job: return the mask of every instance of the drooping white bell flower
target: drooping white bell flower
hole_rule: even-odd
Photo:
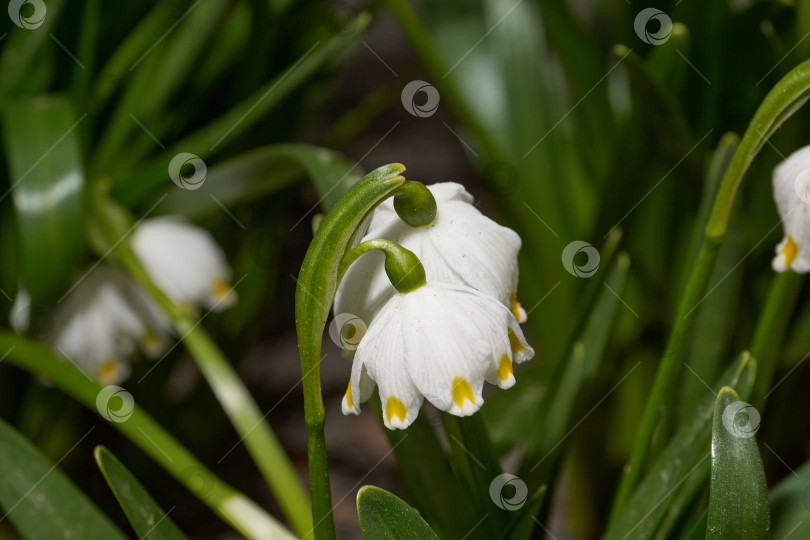
[[[52,334],[45,340],[55,351],[77,365],[89,376],[105,384],[113,384],[121,381],[129,375],[129,358],[140,346],[146,355],[154,356],[166,348],[168,330],[168,321],[139,287],[122,271],[100,263],[83,277],[56,310],[52,323]]]
[[[458,416],[467,416],[476,412],[483,403],[482,393],[484,380],[505,389],[515,384],[512,362],[520,363],[533,357],[534,351],[526,342],[514,314],[499,300],[465,285],[428,281],[425,285],[406,293],[396,292],[374,317],[358,347],[353,362],[351,380],[342,404],[344,414],[360,414],[359,404],[370,398],[376,381],[382,403],[384,424],[390,429],[405,429],[415,420],[425,398],[438,408]]]
[[[413,228],[399,218],[395,211],[392,199],[385,200],[375,211],[364,239],[383,238],[399,244],[417,255],[431,280],[446,283],[457,283],[466,285],[499,300],[510,309],[519,322],[525,322],[527,315],[516,299],[518,280],[517,254],[521,246],[521,240],[518,234],[486,217],[472,205],[473,198],[460,184],[449,182],[427,186],[437,202],[437,217],[430,225]],[[351,266],[338,287],[334,304],[334,314],[351,314],[362,319],[368,325],[386,301],[395,295],[396,291],[382,270],[385,258],[380,252],[368,254]]]
[[[175,215],[143,220],[135,229],[132,240],[132,248],[155,284],[175,302],[192,306],[200,305],[215,311],[221,311],[235,304],[238,295],[228,284],[231,277],[231,271],[222,250],[207,231],[190,224]]]
[[[810,146],[806,146],[792,154],[774,169],[773,176],[774,197],[783,225],[785,236],[776,248],[776,255],[772,263],[773,270],[783,272],[789,269],[800,274],[810,272]]]

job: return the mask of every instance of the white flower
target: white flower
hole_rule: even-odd
[[[790,269],[798,273],[810,273],[810,145],[793,153],[774,169],[773,178],[774,196],[786,235],[776,248],[776,255],[772,263],[774,271],[781,272]]]
[[[510,388],[515,382],[511,363],[532,359],[534,352],[525,341],[519,325],[513,314],[497,299],[464,285],[428,281],[426,285],[407,293],[395,293],[376,315],[357,349],[352,368],[351,380],[342,404],[343,414],[360,413],[359,404],[371,396],[374,381],[378,385],[385,425],[390,429],[406,428],[414,421],[425,398],[438,408],[458,416],[474,414],[483,404],[482,391],[485,380],[502,388]]]
[[[395,212],[392,199],[387,199],[376,209],[364,239],[383,238],[392,241],[413,252],[421,260],[429,280],[446,283],[458,283],[466,285],[497,299],[509,307],[519,322],[525,322],[526,314],[515,298],[518,281],[517,254],[522,244],[518,233],[498,224],[485,216],[472,205],[473,198],[460,184],[448,182],[427,186],[437,201],[437,217],[430,225],[414,228],[403,222]],[[350,266],[337,290],[334,306],[335,314],[352,314],[369,323],[377,312],[396,292],[383,270],[384,258],[382,253],[368,253]]]
[[[143,220],[133,233],[132,248],[155,284],[175,302],[194,306],[201,305],[216,312],[232,306],[237,300],[236,292],[228,285],[231,275],[224,253],[208,232],[173,216]]]
[[[57,352],[75,364],[87,374],[105,384],[114,384],[126,378],[129,373],[128,359],[139,346],[149,355],[155,355],[165,348],[168,322],[158,308],[128,276],[118,269],[100,264],[83,277],[55,312],[53,323],[53,331],[47,342]]]

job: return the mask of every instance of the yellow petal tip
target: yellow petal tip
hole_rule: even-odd
[[[791,235],[787,235],[786,241],[780,253],[785,257],[785,265],[788,269],[795,260],[798,254],[798,247]]]

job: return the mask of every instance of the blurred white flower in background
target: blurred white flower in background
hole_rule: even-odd
[[[126,379],[130,372],[129,360],[138,350],[148,358],[158,358],[168,349],[172,328],[169,320],[154,300],[123,270],[101,263],[79,279],[62,303],[56,307],[49,334],[45,341],[56,353],[70,360],[91,377],[104,384],[116,384]],[[135,230],[131,246],[154,282],[174,301],[194,308],[201,307],[219,311],[236,303],[236,294],[228,284],[231,272],[223,252],[207,231],[174,217],[163,217],[143,221]],[[30,297],[25,289],[20,288],[9,315],[11,326],[19,333],[27,333],[30,317]]]
[[[794,152],[774,169],[773,178],[774,197],[783,225],[785,236],[776,248],[776,255],[772,263],[773,270],[783,272],[789,269],[800,274],[810,272],[810,145]]]
[[[139,347],[146,355],[157,356],[166,348],[169,329],[168,321],[159,309],[123,271],[107,265],[99,264],[84,276],[56,310],[53,321],[53,333],[45,340],[58,353],[76,364],[90,376],[105,384],[114,384],[126,379],[130,371],[128,359]]]
[[[142,221],[135,229],[131,244],[135,253],[156,285],[175,302],[192,306],[201,306],[214,311],[220,311],[235,305],[238,296],[230,286],[231,271],[221,248],[206,230],[190,224],[177,216],[165,216]]]
[[[517,301],[518,271],[517,256],[521,246],[521,239],[515,231],[502,226],[485,216],[472,205],[473,198],[462,185],[450,182],[427,185],[437,202],[437,217],[430,225],[414,228],[402,221],[395,212],[392,198],[387,199],[375,210],[364,240],[382,238],[392,241],[413,252],[421,260],[429,280],[447,283],[461,283],[499,300],[510,309],[519,322],[526,322],[526,313]],[[335,314],[350,313],[368,322],[396,292],[383,270],[385,257],[379,251],[365,255],[349,267],[337,291],[334,306]]]
[[[461,284],[449,284],[429,281],[426,285],[407,293],[396,293],[382,308],[371,322],[357,349],[352,368],[351,380],[342,404],[344,414],[360,414],[359,404],[371,397],[374,381],[378,386],[383,409],[384,424],[390,429],[405,429],[415,420],[425,398],[438,408],[458,416],[467,416],[476,412],[483,403],[482,390],[485,381],[507,389],[515,384],[512,363],[525,361],[533,357],[535,351],[526,343],[516,317],[499,300]]]

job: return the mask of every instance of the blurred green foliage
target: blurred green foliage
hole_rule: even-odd
[[[635,24],[643,6],[621,0],[594,1],[532,0],[379,0],[365,4],[296,0],[204,0],[197,2],[103,2],[99,0],[49,0],[40,27],[24,28],[5,16],[0,24],[0,109],[3,150],[0,162],[0,305],[5,315],[21,285],[33,293],[31,338],[47,338],[49,312],[80,274],[104,252],[89,252],[83,187],[109,178],[115,199],[140,217],[181,212],[210,230],[227,252],[236,276],[244,276],[238,307],[204,322],[235,364],[255,345],[293,332],[292,281],[309,242],[313,215],[329,208],[378,156],[396,157],[424,134],[440,132],[448,138],[447,160],[465,159],[464,180],[497,218],[521,233],[521,302],[530,313],[528,329],[538,357],[516,373],[518,385],[508,392],[491,392],[480,416],[445,428],[473,446],[479,458],[520,460],[519,474],[529,485],[528,522],[498,521],[514,537],[543,536],[546,524],[586,539],[609,531],[609,516],[622,466],[626,461],[718,188],[741,134],[771,87],[810,54],[810,4],[772,1],[655,2],[672,26],[656,45],[657,21]],[[644,493],[666,493],[647,536],[684,537],[705,518],[709,495],[708,460],[694,481],[650,483],[653,472],[689,470],[656,460],[674,454],[680,440],[708,442],[711,429],[707,386],[723,379],[739,352],[753,348],[758,364],[751,399],[761,412],[760,451],[768,484],[773,485],[807,460],[808,369],[804,363],[810,344],[810,310],[800,277],[774,275],[769,262],[781,232],[771,193],[770,170],[784,157],[810,141],[809,112],[801,109],[766,142],[743,182],[706,296],[694,311],[693,331],[681,338],[681,364],[630,511],[646,512]],[[473,464],[423,417],[404,436],[387,431],[402,477],[402,495],[442,537],[461,537],[478,522],[477,505],[489,505]],[[56,463],[93,422],[89,414],[30,376],[0,362],[0,414]],[[179,349],[137,387],[137,401],[206,463],[217,462],[232,435],[209,391],[194,382],[170,399],[165,389],[182,365]],[[199,520],[199,504],[105,426],[94,435],[109,445],[150,493],[181,502],[173,519],[188,534],[214,535],[213,517]],[[796,478],[773,491],[773,531],[789,531],[810,509]],[[123,528],[126,523],[91,463],[72,457],[59,464]],[[399,91],[413,78],[430,82],[441,94],[439,115],[418,118],[404,111]],[[166,173],[171,159],[181,151],[199,156],[208,167],[204,187],[182,191]],[[562,250],[573,241],[586,241],[600,250],[600,270],[587,280],[572,274],[561,261]],[[357,77],[357,57],[386,45],[400,52],[394,78]],[[228,471],[256,498],[267,498],[249,467],[227,464]],[[297,414],[300,398],[287,401],[270,419]],[[394,121],[410,128],[408,138],[386,138]],[[345,87],[360,83],[362,98],[347,100]],[[437,163],[413,163],[421,171],[442,170]],[[135,369],[136,379],[152,367],[141,363]],[[611,523],[621,531],[627,515]],[[260,397],[268,410],[276,399]]]

